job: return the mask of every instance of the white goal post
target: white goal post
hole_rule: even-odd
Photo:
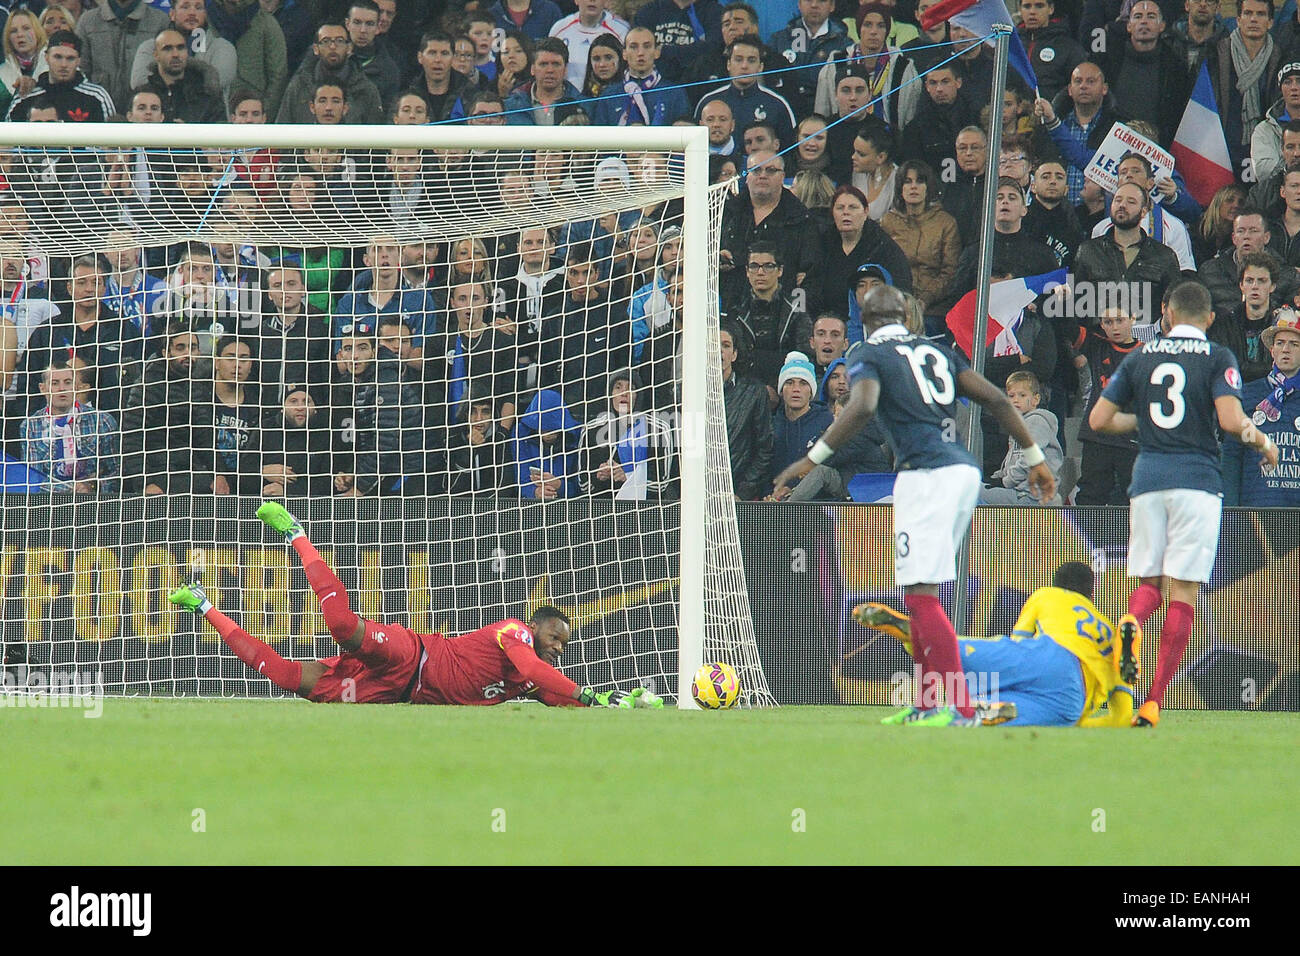
[[[58,174],[60,156],[100,155],[112,158],[96,161],[103,188],[80,196],[78,185],[63,198],[62,213],[42,218],[26,207],[0,217],[0,240],[6,256],[27,255],[28,262],[60,260],[65,263],[67,288],[71,291],[77,257],[107,249],[105,231],[137,237],[142,247],[183,247],[187,243],[222,242],[258,260],[262,249],[292,247],[308,248],[348,246],[359,261],[379,234],[395,244],[436,243],[446,246],[448,264],[429,265],[430,289],[436,268],[447,269],[436,291],[448,317],[452,314],[451,246],[483,237],[518,235],[529,226],[566,231],[570,224],[618,214],[617,223],[643,209],[680,201],[680,257],[674,269],[681,274],[680,337],[676,360],[681,375],[674,391],[680,410],[672,425],[677,471],[672,478],[679,493],[671,501],[626,503],[613,494],[568,518],[554,519],[551,505],[532,501],[516,506],[505,496],[493,527],[538,522],[550,540],[580,540],[582,549],[592,548],[589,570],[598,571],[604,562],[600,550],[607,519],[617,521],[641,508],[676,512],[675,529],[662,529],[656,520],[641,526],[634,517],[627,540],[637,540],[636,560],[650,565],[642,542],[660,532],[664,540],[675,539],[676,616],[675,675],[654,662],[664,649],[609,652],[617,660],[613,668],[597,668],[594,673],[611,673],[615,682],[641,681],[675,697],[678,708],[694,708],[690,688],[696,669],[707,660],[728,660],[741,676],[743,703],[749,706],[773,705],[758,655],[740,555],[731,484],[718,345],[717,259],[723,189],[710,186],[707,131],[700,127],[618,128],[587,126],[526,127],[502,126],[355,126],[0,123],[0,139],[14,180],[43,161],[48,190],[65,188]],[[451,191],[430,195],[424,205],[399,214],[380,202],[357,201],[355,217],[341,217],[322,228],[319,220],[295,214],[291,206],[257,197],[265,206],[242,220],[222,208],[223,190],[236,180],[216,169],[188,219],[167,208],[111,194],[114,187],[130,193],[132,177],[156,158],[179,154],[225,157],[228,174],[236,158],[271,150],[276,155],[317,150],[359,158],[351,166],[354,180],[381,174],[383,153],[419,150],[424,155],[450,157],[438,160],[442,183],[472,185],[475,170],[502,169],[522,156],[552,154],[582,155],[585,167],[578,186],[524,185],[526,193]],[[30,668],[47,667],[52,673],[62,664],[85,665],[93,649],[96,664],[112,664],[114,677],[108,681],[110,693],[167,693],[170,686],[198,687],[197,693],[230,693],[229,660],[218,665],[215,658],[230,656],[207,635],[197,634],[192,644],[193,661],[174,666],[181,652],[172,651],[166,663],[152,656],[163,638],[119,632],[94,642],[86,637],[84,567],[92,567],[92,579],[102,584],[115,580],[104,568],[74,559],[59,564],[58,552],[73,553],[69,527],[57,526],[60,496],[69,492],[51,480],[49,490],[5,495],[5,510],[24,509],[23,519],[6,520],[6,531],[22,526],[29,542],[45,534],[54,563],[43,567],[29,559],[23,572],[49,582],[49,603],[28,604],[24,633]],[[106,486],[81,487],[68,496],[74,513],[93,516],[99,538],[93,550],[100,553],[115,521],[123,544],[133,523],[159,510],[147,497],[140,503],[129,500],[125,481],[112,493]],[[137,627],[151,627],[161,635],[170,609],[158,603],[158,589],[184,576],[183,569],[162,568],[163,558],[131,558],[118,554],[121,577],[145,582],[146,598],[124,584],[122,602],[148,600],[147,608],[130,605]],[[169,532],[163,550],[189,547],[193,575],[214,573],[209,566],[223,554],[219,529],[211,540],[185,540],[181,531]],[[246,493],[213,503],[209,525],[220,529],[223,517],[251,515],[259,495]],[[327,512],[311,507],[337,521],[365,521],[363,514],[393,514],[369,503],[342,503],[331,497]],[[555,597],[561,574],[547,566],[541,585],[525,569],[513,590],[503,586],[502,595],[525,587]],[[291,643],[287,656],[319,656],[330,647],[289,634],[274,634],[267,637]],[[566,607],[583,608],[606,599],[588,584],[574,583]],[[28,371],[30,395],[25,411],[34,412],[44,362]],[[256,697],[269,693],[255,675],[245,675],[232,685]],[[592,168],[612,162],[604,189],[590,189]],[[257,580],[302,582],[290,556],[287,577],[278,578],[274,569]],[[5,286],[5,295],[28,296],[38,287],[34,280],[15,291]],[[471,171],[458,181],[451,172],[454,161]],[[357,557],[357,581],[367,580],[368,566]],[[187,512],[199,516],[198,493],[192,493]],[[123,398],[122,427],[124,443],[130,418]],[[419,543],[433,549],[434,537],[407,541],[403,530],[403,543]],[[38,182],[29,207],[45,201]],[[469,531],[457,544],[469,548],[477,532]],[[108,186],[113,162],[120,168],[115,187]],[[493,253],[493,268],[515,260]],[[583,650],[584,674],[597,657]],[[619,233],[611,248],[622,250],[627,235]],[[615,534],[615,554],[622,556],[624,540]],[[6,625],[5,646],[15,644],[11,626]],[[241,589],[257,575],[243,569]],[[173,496],[164,509],[169,517],[177,507]],[[651,283],[657,290],[660,272],[651,270]],[[581,644],[583,620],[578,620],[576,644]],[[631,251],[608,253],[631,261]],[[662,223],[650,224],[658,235],[666,231]],[[224,327],[214,322],[213,343]],[[275,615],[269,609],[262,618],[270,625]],[[53,281],[40,294],[53,297]],[[662,157],[657,161],[635,159],[640,155]],[[608,371],[616,360],[611,357],[601,366]],[[339,325],[331,326],[337,348]],[[217,364],[207,345],[204,357]],[[124,366],[119,377],[125,382],[130,378]],[[451,564],[461,561],[453,548]],[[156,271],[172,268],[170,259]],[[565,170],[579,165],[569,158]],[[429,589],[437,571],[431,568]],[[380,568],[374,580],[389,572]],[[102,608],[94,613],[106,621]],[[448,528],[457,516],[447,516]],[[428,599],[438,608],[438,596]],[[574,582],[583,572],[572,571]]]

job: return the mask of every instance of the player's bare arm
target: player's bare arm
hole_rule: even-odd
[[[1231,395],[1224,395],[1215,399],[1215,409],[1220,426],[1226,435],[1234,436],[1244,444],[1258,451],[1262,455],[1261,468],[1266,464],[1275,467],[1279,462],[1279,449],[1268,435],[1259,432],[1251,418],[1245,414],[1238,397]]]
[[[997,388],[983,376],[971,369],[965,369],[957,377],[958,393],[979,404],[990,412],[1005,431],[1015,439],[1022,449],[1038,448],[1025,422],[1003,391]],[[1056,494],[1056,482],[1039,449],[1037,462],[1030,467],[1028,479],[1031,490],[1040,501],[1047,501]]]
[[[875,414],[880,394],[880,383],[873,379],[860,379],[852,385],[849,400],[843,410],[822,435],[818,444],[824,444],[833,450],[838,448],[865,426]],[[791,484],[805,476],[817,463],[807,455],[788,466],[775,480],[773,497],[779,500],[789,496]]]
[[[1120,407],[1106,397],[1101,397],[1089,415],[1089,424],[1092,429],[1099,433],[1120,435],[1129,434],[1136,431],[1138,427],[1138,417],[1134,414],[1120,411]]]

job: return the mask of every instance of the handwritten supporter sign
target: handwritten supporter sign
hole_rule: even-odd
[[[1121,123],[1115,123],[1097,150],[1091,162],[1084,171],[1085,177],[1095,182],[1107,193],[1113,193],[1118,184],[1117,175],[1120,161],[1128,152],[1136,153],[1146,158],[1152,165],[1157,181],[1172,177],[1174,166],[1174,157],[1156,143]]]

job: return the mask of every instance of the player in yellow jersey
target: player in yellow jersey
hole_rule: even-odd
[[[1016,704],[1016,716],[1006,724],[1046,726],[1130,727],[1133,714],[1132,682],[1137,678],[1140,628],[1126,629],[1124,637],[1092,603],[1094,579],[1090,566],[1079,562],[1066,562],[1055,571],[1052,587],[1039,588],[1027,599],[1011,634],[987,639],[959,637],[963,671],[976,677],[976,686],[991,688],[1000,702]],[[857,606],[852,614],[860,624],[897,637],[911,654],[909,617],[884,604],[869,603]]]

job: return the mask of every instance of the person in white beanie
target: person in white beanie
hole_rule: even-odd
[[[782,403],[773,415],[773,452],[771,464],[773,478],[791,464],[803,458],[832,421],[832,417],[825,405],[814,400],[817,384],[816,370],[810,360],[803,352],[793,351],[788,353],[778,377],[778,389]]]

